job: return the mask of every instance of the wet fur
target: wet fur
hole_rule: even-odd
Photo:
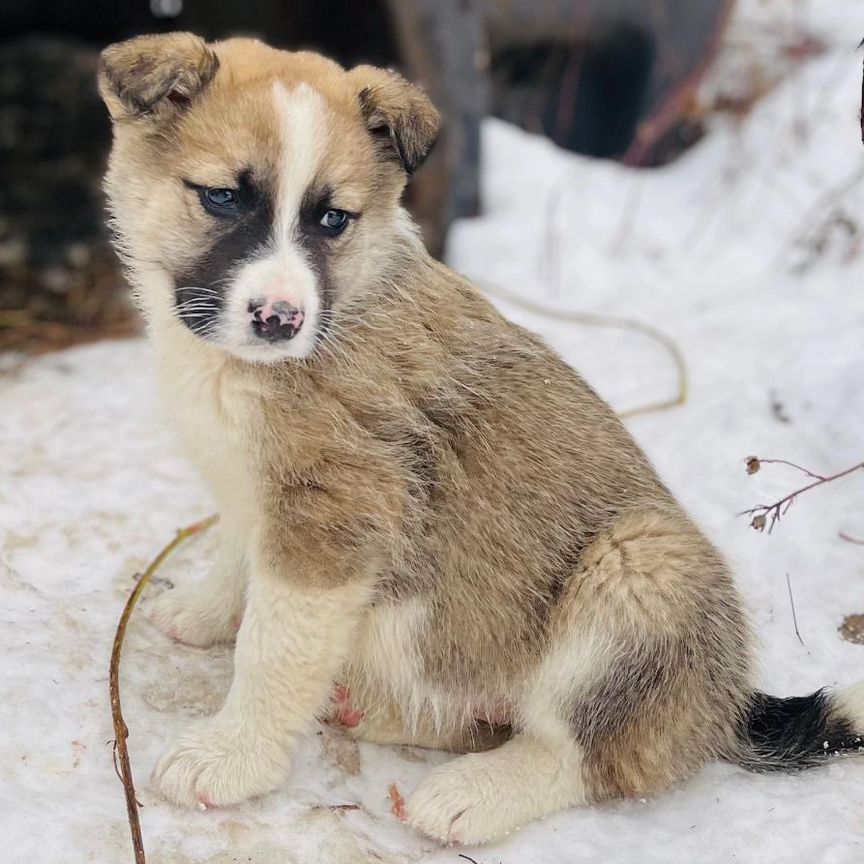
[[[438,117],[421,92],[393,74],[364,67],[348,72],[316,55],[282,53],[246,39],[209,46],[184,33],[107,49],[100,86],[116,123],[116,141],[107,183],[120,249],[151,327],[163,395],[190,455],[215,493],[223,515],[221,556],[205,589],[168,591],[153,610],[154,619],[174,636],[200,645],[231,638],[246,604],[237,644],[235,683],[222,712],[190,730],[169,748],[155,772],[160,789],[177,803],[223,804],[266,792],[283,778],[297,740],[326,708],[334,680],[345,686],[364,716],[352,733],[371,740],[489,752],[469,754],[434,771],[407,804],[412,824],[442,841],[484,842],[560,807],[662,791],[716,757],[748,764],[771,761],[763,739],[789,734],[789,721],[772,726],[780,708],[754,700],[749,629],[723,559],[681,509],[610,408],[537,337],[505,319],[466,281],[428,256],[397,201],[408,175],[418,166],[433,141]],[[318,185],[344,187],[363,212],[355,234],[313,268],[326,298],[318,345],[307,357],[275,363],[250,363],[197,336],[173,311],[172,277],[201,264],[201,249],[217,248],[220,230],[192,205],[180,179],[190,173],[213,182],[255,159],[262,182],[278,184],[281,140],[270,97],[272,81],[311,87],[328,104],[326,176]],[[831,699],[814,709],[808,741],[840,716]],[[861,697],[848,697],[844,717],[860,711]]]

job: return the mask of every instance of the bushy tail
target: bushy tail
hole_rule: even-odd
[[[760,771],[779,770],[787,771],[810,767],[830,756],[841,753],[864,752],[864,681],[845,690],[833,691],[822,689],[808,696],[784,698],[771,696],[758,692],[754,693],[739,732],[741,748],[733,761],[750,770]]]

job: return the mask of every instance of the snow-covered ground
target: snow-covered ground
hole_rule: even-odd
[[[634,318],[663,328],[686,356],[691,386],[685,406],[627,421],[676,493],[732,561],[762,639],[761,681],[772,693],[789,694],[864,678],[864,646],[842,641],[837,629],[846,613],[864,612],[864,548],[839,540],[838,531],[864,537],[863,474],[813,492],[798,501],[771,536],[757,534],[735,512],[795,488],[802,477],[779,466],[747,478],[742,458],[752,453],[791,459],[823,473],[864,459],[864,153],[859,140],[860,59],[853,47],[864,31],[864,5],[854,0],[742,3],[730,45],[793,26],[819,37],[829,49],[786,76],[739,124],[717,117],[707,137],[680,162],[646,173],[575,157],[497,121],[484,127],[486,217],[456,226],[450,262],[468,275],[553,307]],[[122,790],[112,767],[106,669],[116,620],[134,577],[176,528],[209,513],[212,505],[157,418],[147,343],[127,340],[52,355],[0,376],[0,830],[2,862],[120,864],[131,860]],[[445,754],[353,744],[327,729],[309,738],[285,787],[263,800],[216,812],[179,812],[153,796],[145,780],[163,744],[191,717],[217,708],[230,680],[230,651],[190,649],[170,643],[136,612],[124,647],[123,692],[148,860],[154,864],[350,864],[381,861],[459,864],[461,851],[483,864],[759,862],[855,864],[864,860],[864,759],[839,760],[798,776],[753,776],[726,765],[712,765],[685,786],[657,800],[623,802],[558,815],[526,828],[497,848],[443,851],[414,835],[392,816],[386,788],[394,781],[406,796]],[[562,323],[502,303],[503,310],[542,334],[622,411],[675,393],[674,367],[661,347],[638,333]],[[196,538],[162,570],[162,579],[187,580],[203,575],[213,538]],[[786,575],[791,584],[801,641],[793,625]]]

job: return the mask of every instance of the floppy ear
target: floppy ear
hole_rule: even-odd
[[[354,67],[349,73],[356,83],[361,114],[370,132],[384,142],[384,151],[389,156],[398,158],[404,170],[409,176],[417,170],[428,155],[436,139],[439,129],[439,114],[423,91],[394,72],[370,66]]]
[[[99,90],[113,120],[149,115],[168,117],[182,110],[209,85],[219,66],[218,58],[202,39],[192,34],[179,32],[170,34],[141,36],[109,46],[102,52],[98,74]]]

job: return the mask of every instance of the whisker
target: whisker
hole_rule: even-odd
[[[176,308],[184,308],[192,306],[200,306],[210,308],[218,308],[218,304],[211,298],[194,298],[182,301],[176,304]]]
[[[182,314],[188,312],[209,312],[214,314],[219,311],[218,307],[210,305],[192,305],[188,306],[176,306],[176,311]]]
[[[190,299],[195,298],[199,298],[203,299],[205,297],[209,299],[221,296],[222,292],[214,288],[203,286],[182,286],[175,289],[175,294],[187,294],[192,295]]]
[[[215,288],[208,286],[186,285],[188,286],[180,286],[176,289],[179,291],[191,291],[205,293],[216,294],[220,293]]]

